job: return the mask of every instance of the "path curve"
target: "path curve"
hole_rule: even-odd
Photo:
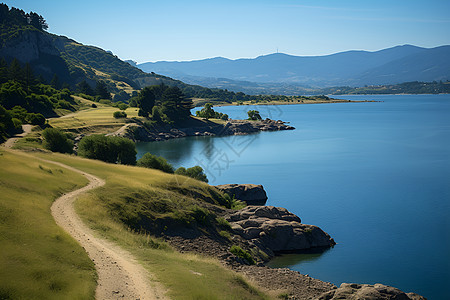
[[[24,137],[31,132],[33,125],[27,124],[23,125],[22,126],[23,132],[12,137],[6,140],[2,145],[3,147],[8,148],[12,148],[17,140]]]
[[[75,212],[73,204],[76,199],[82,194],[88,191],[104,185],[105,183],[102,179],[67,165],[49,160],[41,159],[43,161],[48,162],[81,174],[89,180],[89,185],[66,194],[56,199],[51,207],[51,212],[57,224],[65,230],[83,246],[89,256],[95,264],[98,275],[98,285],[96,291],[96,299],[165,299],[163,289],[135,259],[130,253],[109,241],[96,237],[93,231],[84,224]],[[152,280],[153,286],[149,285]]]
[[[105,181],[93,175],[59,162],[38,158],[39,160],[62,167],[83,175],[89,180],[89,184],[86,186],[63,195],[54,201],[51,207],[51,212],[57,224],[61,227],[80,243],[94,263],[98,276],[95,298],[99,300],[108,299],[138,299],[142,300],[165,299],[165,290],[148,271],[143,268],[135,259],[132,254],[111,242],[94,236],[94,232],[84,224],[76,213],[73,205],[75,200],[82,194],[88,191],[104,185]],[[14,136],[1,145],[6,148],[12,148],[17,140],[24,137],[31,132],[32,125],[27,124],[23,126],[23,133]]]

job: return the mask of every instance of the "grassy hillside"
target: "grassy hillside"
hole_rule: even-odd
[[[53,201],[62,194],[87,184],[87,179],[75,173],[50,164],[37,161],[34,157],[16,152],[0,150],[0,193],[1,197],[0,206],[0,299],[93,299],[96,283],[96,274],[94,265],[85,252],[70,236],[57,226],[50,212],[50,207]]]
[[[83,220],[100,235],[114,241],[134,254],[143,265],[169,290],[168,295],[170,299],[264,299],[269,298],[239,275],[224,268],[217,260],[190,254],[181,254],[173,250],[161,240],[140,232],[139,228],[146,226],[146,221],[151,220],[156,224],[162,220],[178,220],[181,227],[201,228],[204,220],[212,224],[216,223],[213,211],[208,211],[209,203],[219,204],[223,201],[221,195],[205,183],[181,176],[172,175],[151,169],[110,164],[59,154],[35,153],[34,156],[61,162],[98,176],[106,180],[106,185],[84,196],[76,202],[76,208]],[[205,220],[203,214],[207,215]]]

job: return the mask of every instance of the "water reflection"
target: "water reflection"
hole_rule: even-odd
[[[255,134],[212,137],[207,136],[179,138],[160,142],[140,142],[136,144],[137,154],[137,159],[141,158],[145,153],[149,152],[155,155],[164,157],[175,167],[190,167],[197,165],[202,166],[210,181],[214,181],[221,176],[223,172],[229,169],[231,165],[241,158],[249,147],[260,137],[260,132]]]
[[[177,166],[182,164],[185,160],[192,156],[193,147],[196,142],[200,143],[201,137],[190,137],[187,138],[157,142],[140,142],[136,143],[137,155],[137,159],[141,158],[144,154],[148,152],[158,156],[161,156],[165,158],[171,163]]]
[[[282,254],[276,257],[266,264],[268,266],[274,268],[285,267],[289,268],[296,265],[300,265],[303,263],[307,263],[315,261],[321,258],[326,252],[330,250],[330,248],[313,248],[308,250],[297,251],[296,253]]]

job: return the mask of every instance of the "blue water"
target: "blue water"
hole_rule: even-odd
[[[147,151],[166,157],[175,167],[200,165],[205,169],[211,184],[238,183],[250,183],[263,184],[269,196],[268,205],[282,206],[300,216],[304,223],[318,225],[335,239],[337,246],[323,253],[286,255],[273,260],[271,266],[284,266],[337,285],[343,282],[381,283],[397,287],[407,292],[415,292],[432,299],[449,299],[450,269],[450,95],[385,95],[381,96],[340,96],[352,100],[376,100],[384,102],[364,103],[270,106],[244,106],[215,108],[233,118],[245,118],[247,109],[258,109],[262,116],[289,121],[296,131],[264,132],[247,136],[187,138],[162,142],[138,144],[138,157]]]

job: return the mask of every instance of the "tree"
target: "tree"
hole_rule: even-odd
[[[166,118],[167,120],[167,116],[162,113],[160,107],[156,106],[154,106],[152,110],[152,112],[151,119],[156,122],[158,123],[163,122]]]
[[[0,105],[0,142],[2,142],[6,140],[10,135],[14,133],[15,127],[10,114],[4,107]]]
[[[28,91],[30,87],[30,86],[35,84],[36,80],[33,72],[31,67],[29,63],[26,63],[23,71],[24,75],[25,84],[27,88]]]
[[[0,84],[7,82],[9,78],[8,66],[4,58],[0,58]]]
[[[199,166],[195,166],[193,167],[185,169],[186,168],[182,167],[178,168],[175,172],[176,173],[174,174],[187,176],[204,182],[208,182],[208,180],[206,174],[204,174],[204,169]]]
[[[127,114],[125,112],[121,111],[117,111],[113,113],[113,117],[116,118],[126,118],[127,116]]]
[[[215,116],[215,112],[213,109],[213,105],[210,103],[206,103],[204,107],[204,108],[200,109],[202,110],[196,112],[196,114],[199,118],[200,117],[204,118],[208,120],[210,118],[214,118]]]
[[[111,163],[116,163],[134,165],[136,162],[136,151],[134,142],[128,139],[121,137],[114,137],[97,134],[84,137],[80,142],[78,152],[79,155],[87,158],[96,159]]]
[[[32,12],[31,12],[27,15],[28,17],[28,21],[30,25],[42,31],[42,30],[46,30],[48,29],[48,25],[45,20],[42,16],[36,13]]]
[[[13,59],[9,67],[9,78],[16,81],[21,82],[25,81],[24,80],[24,76],[23,71],[18,60],[17,59]]]
[[[50,81],[50,85],[56,89],[60,89],[61,85],[59,81],[59,77],[56,75],[58,74],[54,74],[52,80]]]
[[[182,92],[178,87],[167,87],[162,96],[161,104],[162,108],[162,112],[168,117],[169,121],[176,122],[174,123],[187,119],[190,115],[190,111],[193,107],[193,103],[191,99],[187,99]]]
[[[100,96],[101,99],[111,99],[111,95],[108,90],[107,86],[105,82],[101,80],[100,80],[96,82],[95,94],[99,96]]]
[[[259,113],[259,111],[255,110],[249,110],[247,113],[249,118],[247,119],[252,120],[260,120],[262,119]]]
[[[44,147],[49,150],[53,152],[68,153],[73,153],[73,143],[68,137],[65,133],[58,129],[54,128],[47,128],[41,133],[44,138]]]
[[[146,87],[140,91],[137,101],[139,106],[140,110],[147,115],[151,113],[153,108],[155,104],[156,99],[153,87]]]
[[[140,158],[137,162],[137,166],[156,169],[160,170],[167,173],[174,173],[174,169],[172,165],[168,163],[166,159],[160,156],[156,156],[150,153],[145,153],[142,158]]]
[[[80,93],[87,95],[94,95],[94,92],[91,86],[84,80],[77,85],[77,91]]]
[[[45,125],[46,120],[44,116],[40,113],[29,113],[27,116],[27,120],[30,124],[34,125],[38,125],[41,126]]]

